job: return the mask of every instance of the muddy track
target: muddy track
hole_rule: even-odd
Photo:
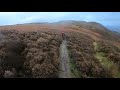
[[[66,40],[63,40],[63,41],[60,47],[60,67],[59,78],[71,78],[70,66],[69,62],[70,64],[70,59],[68,53],[67,47],[67,43]]]

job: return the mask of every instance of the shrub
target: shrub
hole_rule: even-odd
[[[6,72],[5,70],[4,77],[5,78],[15,78],[15,74],[12,72],[8,70]]]

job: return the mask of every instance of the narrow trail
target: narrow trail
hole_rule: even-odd
[[[70,64],[70,59],[68,53],[67,47],[67,43],[66,40],[63,40],[63,41],[60,47],[60,67],[59,78],[71,78],[70,66],[69,62]]]

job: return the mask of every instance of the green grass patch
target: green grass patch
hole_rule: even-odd
[[[106,56],[105,58],[105,53],[101,52],[97,52],[97,51],[99,48],[97,43],[95,42],[92,44],[94,45],[94,49],[96,52],[95,57],[99,60],[102,65],[110,70],[112,75],[114,76],[112,77],[119,78],[120,77],[120,73],[118,69],[118,64],[117,66],[114,62],[110,61]]]
[[[95,42],[93,42],[95,52],[96,50],[97,52],[98,46],[99,45]]]
[[[82,78],[82,74],[76,67],[76,66],[72,60],[71,59],[70,64],[71,76],[75,78]]]
[[[102,65],[108,68],[110,68],[113,64],[114,66],[114,63],[110,61],[109,61],[107,57],[104,57],[104,53],[102,52],[97,52],[95,55],[96,58],[100,61]]]
[[[74,78],[82,78],[82,74],[77,68],[71,57],[70,58],[70,64],[69,62],[71,72],[71,76]],[[68,51],[69,55],[70,57],[71,55],[70,50]]]
[[[110,61],[109,61],[107,57],[105,57],[103,52],[97,52],[95,55],[95,56],[101,63],[103,65],[109,68],[112,64],[113,65],[114,64]]]

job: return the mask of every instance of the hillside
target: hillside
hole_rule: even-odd
[[[102,25],[96,22],[92,22],[78,21],[69,20],[67,21],[61,21],[53,23],[31,23],[15,25],[1,26],[0,27],[0,77],[3,78],[59,78],[59,71],[61,70],[60,65],[60,47],[63,41],[62,34],[62,32],[65,32],[66,36],[66,49],[68,52],[70,58],[70,62],[69,63],[70,67],[71,77],[76,78],[107,78],[111,77],[116,78],[120,77],[120,34],[111,31]]]

